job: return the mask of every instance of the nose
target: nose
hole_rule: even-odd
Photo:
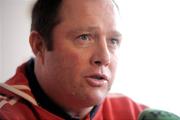
[[[106,42],[102,42],[100,43],[96,46],[93,54],[91,58],[91,64],[95,66],[108,66],[110,63],[111,55],[109,50],[107,46],[107,43]]]

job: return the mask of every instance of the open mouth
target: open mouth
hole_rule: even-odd
[[[102,76],[98,75],[89,76],[91,77],[91,78],[99,80],[103,80],[106,79]]]
[[[94,87],[101,87],[108,84],[109,79],[108,78],[105,74],[91,74],[93,75],[86,76],[87,83],[91,86]]]
[[[94,79],[99,80],[104,80],[108,81],[108,79],[106,75],[95,74],[88,77]]]

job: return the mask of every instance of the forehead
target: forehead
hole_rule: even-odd
[[[112,0],[64,0],[61,7],[60,12],[61,25],[64,24],[66,24],[66,28],[78,27],[87,27],[85,26],[92,27],[98,27],[102,30],[107,30],[107,28],[110,32],[111,28],[115,31],[117,24],[119,14],[117,8],[113,2]]]
[[[113,1],[111,0],[64,0],[62,3],[61,9],[60,12],[61,17],[63,17],[63,18],[68,15],[72,17],[74,16],[83,15],[81,14],[86,15],[84,14],[89,15],[93,15],[91,14],[95,15],[102,14],[106,15],[109,14],[113,15],[116,11],[117,13],[117,9]]]

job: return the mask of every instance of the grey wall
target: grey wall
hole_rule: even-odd
[[[1,18],[0,25],[0,52],[0,82],[4,81],[14,74],[16,67],[31,56],[31,51],[29,46],[28,39],[30,28],[30,15],[31,3],[33,2],[26,0],[0,0],[0,5],[1,5],[0,9],[1,13],[0,14]]]
[[[0,79],[1,81],[2,73],[2,5],[0,0]]]

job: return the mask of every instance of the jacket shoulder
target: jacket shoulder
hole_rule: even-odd
[[[106,104],[112,104],[110,105],[116,107],[114,108],[120,107],[117,109],[126,109],[134,111],[140,112],[146,108],[148,107],[144,105],[137,102],[136,102],[130,98],[122,94],[117,93],[113,94],[115,93],[112,93],[108,95],[104,102]]]
[[[134,101],[128,97],[122,94],[109,94],[105,99],[100,107],[100,108],[97,113],[96,118],[97,120],[102,119],[102,120],[106,119],[108,120],[112,119],[125,120],[137,120],[138,117],[141,112],[146,108],[147,108],[146,106],[138,103]]]
[[[0,88],[0,120],[26,120],[27,118],[27,116],[33,120],[34,119],[34,115],[33,114],[29,103],[17,95],[1,87]]]

